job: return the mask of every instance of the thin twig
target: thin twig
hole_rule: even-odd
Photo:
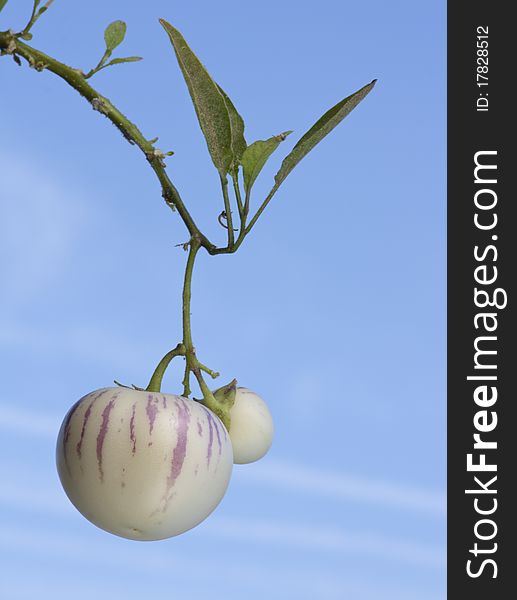
[[[241,219],[241,226],[243,221],[244,213],[244,209],[238,178],[238,171],[233,173],[232,172],[232,177],[233,187],[238,207],[239,214]]]
[[[228,181],[226,177],[220,177],[225,209],[226,220],[227,222],[228,242],[228,247],[231,248],[234,243],[234,233],[232,217],[230,200],[228,192]]]
[[[25,36],[30,39],[31,35],[29,35],[30,31],[37,21],[48,9],[50,7],[54,0],[48,0],[43,7],[42,6],[38,12],[37,10],[42,0],[34,0],[32,12],[31,16],[28,23],[25,27],[17,36],[23,37]]]

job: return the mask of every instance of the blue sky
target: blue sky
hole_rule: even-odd
[[[248,598],[345,600],[442,600],[445,596],[445,3],[368,0],[361,2],[263,2],[253,5],[232,1],[186,3],[57,2],[34,30],[34,45],[86,71],[103,53],[103,29],[112,19],[126,19],[129,33],[117,56],[139,54],[146,60],[101,72],[91,82],[135,121],[149,138],[160,135],[159,148],[176,152],[168,162],[170,174],[204,231],[221,243],[225,234],[215,220],[222,207],[216,178],[168,40],[156,20],[162,16],[178,27],[245,117],[248,142],[294,129],[256,186],[255,202],[267,191],[278,163],[299,137],[328,107],[376,77],[380,80],[371,95],[295,169],[236,256],[199,257],[193,284],[193,334],[199,356],[227,381],[234,377],[267,399],[275,419],[276,440],[268,456],[255,465],[236,466],[228,493],[213,516],[184,536],[157,543],[132,543],[94,528],[73,509],[59,486],[54,464],[54,442],[63,414],[83,394],[117,380],[145,385],[158,359],[181,338],[180,296],[185,254],[174,245],[188,240],[182,222],[163,205],[156,182],[138,151],[58,78],[0,59],[0,360],[3,384],[0,396],[0,597],[8,600],[38,598],[112,598],[159,594],[190,600]],[[0,16],[0,29],[23,27],[32,2],[9,2]],[[179,392],[180,373],[169,374],[164,388]]]

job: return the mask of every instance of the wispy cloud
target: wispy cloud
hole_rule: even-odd
[[[88,216],[85,202],[81,202],[76,186],[66,186],[63,182],[53,180],[29,155],[24,155],[22,160],[0,153],[1,174],[0,189],[0,256],[9,258],[3,261],[0,274],[3,281],[2,301],[16,306],[23,305],[44,289],[54,284],[57,277],[65,270],[71,267],[70,257],[72,248],[87,226]]]
[[[217,556],[210,552],[206,554],[201,551],[191,558],[183,553],[175,552],[167,542],[154,547],[147,544],[138,547],[113,539],[104,539],[99,543],[53,532],[51,538],[43,531],[7,526],[3,527],[0,545],[9,548],[9,553],[20,551],[38,556],[44,555],[59,558],[61,578],[66,580],[69,558],[84,572],[91,573],[91,566],[96,565],[106,569],[113,579],[112,568],[119,568],[127,574],[136,575],[119,579],[117,595],[131,598],[140,597],[131,588],[123,589],[128,582],[141,581],[139,574],[152,575],[150,579],[146,578],[145,588],[147,592],[167,589],[173,580],[178,597],[181,590],[188,590],[188,599],[206,598],[207,587],[217,585],[214,597],[238,597],[246,590],[263,591],[272,600],[283,600],[288,597],[340,600],[347,598],[397,600],[439,600],[437,595],[408,587],[388,585],[383,582],[346,577],[332,570],[309,565],[302,569],[284,564],[273,564],[246,558],[246,554],[240,554],[238,560],[230,547],[224,555]],[[98,579],[102,575],[97,568],[96,578],[89,577],[85,584],[90,590],[106,598],[104,583]],[[38,581],[38,593],[33,596],[41,597],[42,582]],[[219,595],[216,591],[222,585],[225,592]],[[76,590],[81,594],[82,584]],[[95,578],[98,582],[97,590],[95,584]]]
[[[357,533],[317,526],[311,526],[266,519],[232,518],[219,516],[208,521],[203,529],[205,533],[249,543],[283,546],[311,552],[319,552],[362,555],[403,563],[434,568],[444,568],[445,552],[443,548],[435,548],[415,543],[402,541],[363,532]]]
[[[143,353],[152,351],[141,339],[138,344],[129,338],[107,332],[105,328],[95,324],[85,322],[72,324],[66,328],[54,329],[51,324],[33,324],[27,325],[19,321],[3,323],[0,316],[0,347],[23,350],[24,355],[34,357],[54,355],[72,357],[76,360],[82,360],[125,372],[137,370],[141,367]]]
[[[396,562],[423,567],[440,569],[444,567],[445,549],[438,547],[434,547],[372,534],[368,532],[352,532],[338,529],[270,519],[244,518],[221,516],[216,514],[203,524],[197,534],[237,541],[245,544],[287,547],[292,550],[319,554],[324,553],[336,553],[368,556],[390,562]],[[44,514],[59,518],[74,517],[75,511],[65,498],[64,493],[59,493],[56,486],[54,491],[39,490],[37,503],[33,499],[32,490],[21,486],[12,486],[0,489],[0,503],[33,514]]]
[[[402,484],[362,478],[338,472],[320,470],[288,462],[280,461],[266,460],[262,463],[258,463],[251,469],[239,468],[239,478],[251,484],[267,485],[313,495],[378,504],[394,508],[428,513],[444,517],[446,510],[446,498],[444,493],[438,491],[422,489]]]
[[[49,437],[56,436],[63,416],[44,414],[0,404],[0,429],[17,433],[29,436],[38,436]]]

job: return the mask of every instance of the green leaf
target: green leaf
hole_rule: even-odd
[[[118,20],[111,23],[106,29],[104,33],[104,37],[108,53],[111,54],[115,48],[121,44],[125,37],[127,28],[126,23],[120,20]]]
[[[135,62],[139,61],[144,59],[142,57],[134,56],[129,56],[131,57],[117,58],[113,59],[108,63],[105,66],[107,67],[112,65],[124,63]]]
[[[297,143],[291,152],[284,160],[279,171],[275,176],[275,187],[277,189],[297,164],[330,132],[359,104],[374,87],[376,80],[372,82],[346,98],[327,111]]]
[[[232,139],[231,143],[233,158],[233,163],[232,168],[237,169],[247,145],[244,135],[245,124],[243,120],[230,99],[223,89],[218,84],[218,88],[224,99],[230,120],[231,134]]]
[[[197,57],[188,46],[181,33],[164,20],[160,19],[161,24],[169,36],[194,105],[195,110],[213,162],[222,177],[226,177],[234,161],[232,147],[232,128],[227,103],[218,87]]]
[[[8,0],[0,0],[0,12],[2,11],[6,4]]]
[[[265,140],[259,140],[248,146],[242,156],[241,163],[243,167],[243,173],[244,185],[246,194],[248,195],[255,181],[268,159],[280,144],[293,131],[287,131],[278,135]]]

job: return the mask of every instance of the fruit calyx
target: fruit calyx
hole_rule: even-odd
[[[215,391],[204,394],[204,398],[199,401],[217,415],[224,425],[228,432],[230,431],[231,419],[230,413],[235,401],[235,398],[237,386],[237,380],[233,379],[231,382],[215,390]]]

